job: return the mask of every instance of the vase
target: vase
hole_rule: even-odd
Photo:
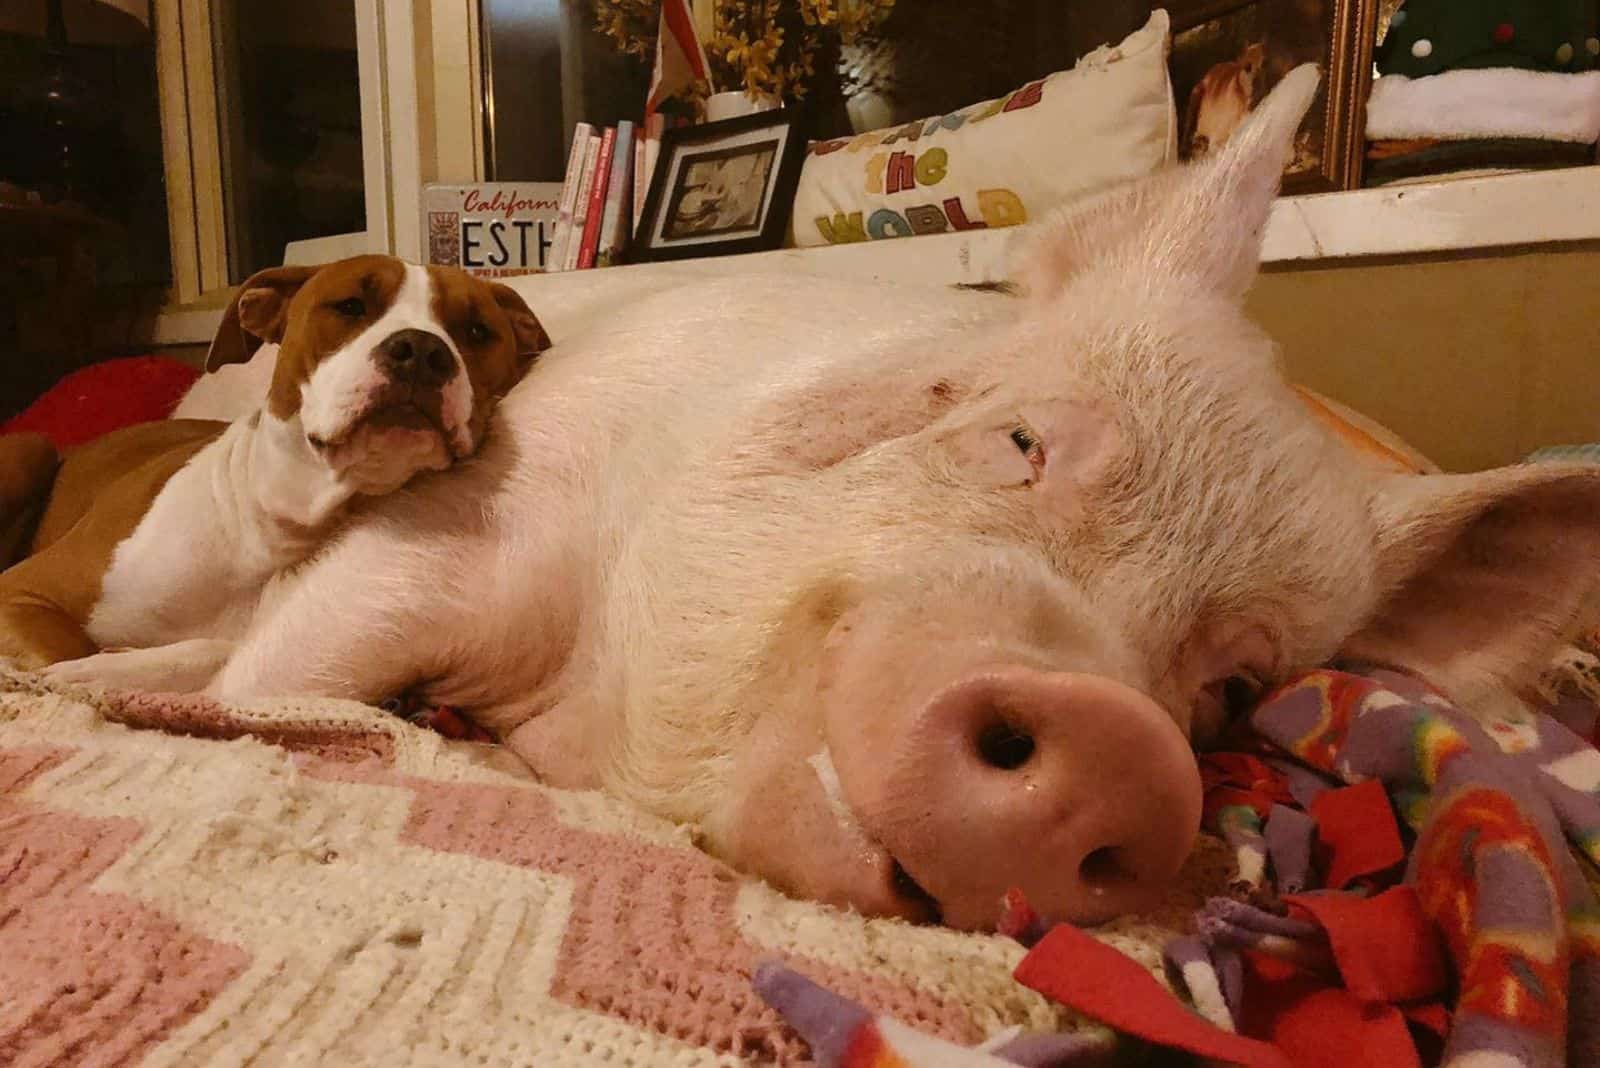
[[[778,108],[781,102],[777,98],[767,94],[752,94],[742,90],[716,92],[706,98],[704,109],[705,121],[711,122],[753,114]]]

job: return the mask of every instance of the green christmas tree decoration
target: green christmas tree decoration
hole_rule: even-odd
[[[1600,67],[1600,20],[1597,16],[1597,0],[1407,0],[1395,15],[1375,57],[1380,74],[1417,78],[1456,69],[1513,68],[1556,73],[1583,71]]]

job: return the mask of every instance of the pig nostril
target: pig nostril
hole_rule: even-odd
[[[997,723],[983,729],[977,740],[978,755],[986,764],[1001,770],[1015,770],[1027,762],[1035,752],[1035,742],[1030,734],[1006,723]]]
[[[1080,864],[1079,875],[1081,883],[1090,890],[1102,892],[1123,886],[1134,881],[1135,876],[1125,863],[1120,848],[1105,845],[1088,853]]]
[[[903,900],[916,906],[924,922],[939,923],[941,912],[938,901],[915,880],[898,861],[893,861],[892,882],[895,894]]]

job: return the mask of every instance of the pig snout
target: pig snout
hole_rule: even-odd
[[[1201,790],[1197,764],[1181,731],[1156,701],[1122,683],[1097,675],[1004,666],[969,673],[940,689],[908,723],[894,750],[876,823],[911,892],[925,894],[949,926],[964,929],[993,928],[1003,893],[1015,887],[1046,917],[1080,923],[1101,922],[1151,905],[1177,874],[1194,844],[1200,818]]]

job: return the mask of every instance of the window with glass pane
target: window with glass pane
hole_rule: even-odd
[[[355,4],[350,0],[213,0],[212,13],[229,280],[236,284],[258,269],[281,263],[288,242],[365,230],[366,218]]]

